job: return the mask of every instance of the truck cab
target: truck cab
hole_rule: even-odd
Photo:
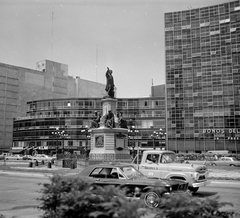
[[[189,164],[176,162],[176,156],[175,152],[171,151],[161,150],[149,150],[147,151],[143,151],[141,158],[140,164],[135,165],[143,174],[149,177],[155,178],[159,178],[178,179],[183,180],[189,183],[189,191],[196,192],[199,188],[199,187],[208,185],[210,182],[208,179],[209,171],[205,165]]]

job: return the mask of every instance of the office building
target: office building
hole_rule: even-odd
[[[0,151],[8,150],[12,147],[13,137],[12,139],[13,131],[13,118],[26,116],[27,106],[27,102],[29,101],[45,99],[66,98],[71,97],[101,97],[105,95],[105,84],[102,84],[82,79],[78,77],[74,78],[68,75],[68,65],[46,60],[44,61],[37,62],[35,70],[0,63],[0,136]]]
[[[229,150],[233,152],[240,152],[240,103],[239,99],[240,91],[240,0],[220,4],[181,11],[165,13],[165,38],[166,72],[166,107],[167,119],[166,123],[167,127],[168,145],[170,150],[194,152],[204,152],[210,150]]]

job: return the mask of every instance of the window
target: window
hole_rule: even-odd
[[[149,164],[155,164],[159,163],[159,154],[148,154],[145,162]]]

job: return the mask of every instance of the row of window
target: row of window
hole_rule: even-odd
[[[233,1],[233,2],[217,5],[209,6],[211,7],[206,7],[195,9],[170,13],[166,13],[165,16],[166,23],[169,23],[182,21],[199,18],[210,17],[208,16],[213,17],[219,16],[223,19],[226,14],[237,12],[236,11],[240,10],[240,5],[239,1]]]
[[[86,109],[91,108],[101,109],[102,107],[101,100],[95,99],[93,100],[69,100],[63,101],[65,100],[57,101],[46,101],[40,102],[42,101],[28,103],[28,111],[33,111],[46,110],[53,109],[51,110],[64,109],[71,109],[75,108]],[[157,100],[131,100],[131,99],[124,101],[120,99],[119,99],[117,103],[117,108],[127,109],[128,108],[156,108],[161,106],[164,105],[164,99],[160,100],[156,99]]]

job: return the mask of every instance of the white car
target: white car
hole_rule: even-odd
[[[238,160],[234,157],[220,157],[219,159],[211,162],[211,165],[214,166],[231,166],[240,167],[240,161]]]
[[[43,154],[38,154],[33,156],[32,155],[32,160],[40,162],[43,161],[52,161],[56,159],[56,158]]]
[[[23,157],[20,155],[8,155],[10,156],[5,156],[5,160],[23,160]]]

